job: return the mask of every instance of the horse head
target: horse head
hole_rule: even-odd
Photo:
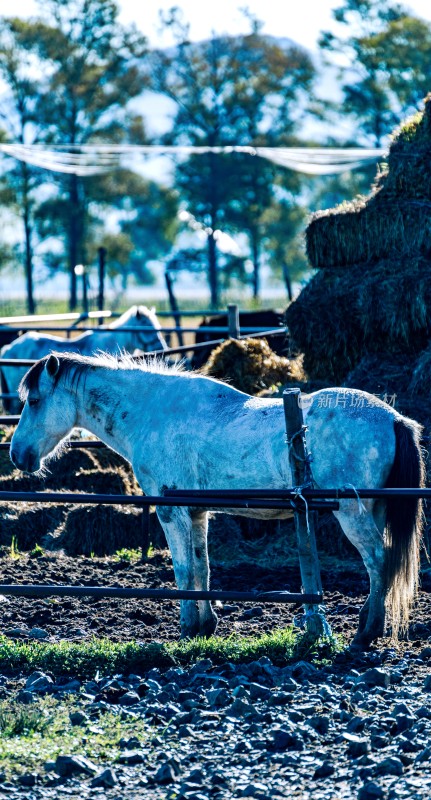
[[[24,471],[32,473],[40,470],[45,459],[52,453],[61,451],[58,447],[73,428],[76,422],[77,411],[73,396],[61,380],[64,366],[61,354],[52,354],[40,360],[27,372],[20,385],[19,392],[20,398],[24,405],[20,420],[11,442],[10,457],[15,466]]]

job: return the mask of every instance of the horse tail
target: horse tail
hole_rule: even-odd
[[[392,618],[393,634],[396,639],[399,631],[405,632],[408,625],[411,605],[417,592],[419,577],[419,560],[423,526],[422,500],[412,497],[389,497],[386,506],[386,529],[384,583],[387,595],[387,608]],[[395,417],[394,428],[396,442],[395,455],[391,470],[386,483],[386,488],[420,488],[425,486],[425,466],[420,441],[422,428],[418,423],[404,417]]]

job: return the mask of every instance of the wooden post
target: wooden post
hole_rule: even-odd
[[[283,390],[283,396],[286,430],[293,487],[302,487],[308,478],[307,455],[302,408],[300,403],[301,399],[301,393],[299,388],[292,388]],[[295,511],[294,516],[299,556],[302,585],[302,592],[307,593],[320,594],[322,590],[319,562],[316,545],[313,516],[313,512]],[[318,637],[327,632],[326,623],[318,606],[304,604],[307,631]]]
[[[147,561],[147,556],[150,545],[150,507],[146,505],[142,507],[141,520],[141,536],[142,534],[141,545],[142,549],[141,560],[143,563]]]
[[[234,304],[228,304],[228,332],[229,338],[238,339],[240,335],[239,312],[238,305]]]
[[[106,253],[106,249],[103,247],[99,247],[98,250],[98,310],[104,310],[104,289],[105,273]],[[100,325],[103,320],[99,320]]]
[[[165,270],[165,281],[168,293],[169,300],[173,318],[174,318],[176,327],[180,330],[177,331],[177,337],[179,346],[184,346],[184,342],[183,335],[181,329],[181,316],[177,301],[174,293],[173,284],[173,279],[171,274],[169,270]]]

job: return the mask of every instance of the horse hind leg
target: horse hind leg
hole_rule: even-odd
[[[385,559],[384,540],[383,536],[384,526],[384,515],[380,509],[373,510],[374,502],[369,500],[363,500],[364,511],[359,512],[358,501],[341,501],[340,506],[340,511],[334,513],[347,537],[360,553],[366,567],[370,582],[370,591],[369,596],[360,613],[358,630],[351,645],[357,647],[366,648],[376,639],[384,634],[385,622],[385,606],[386,594],[384,577]]]

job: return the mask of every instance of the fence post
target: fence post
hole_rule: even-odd
[[[97,306],[100,311],[104,310],[104,291],[105,273],[106,253],[106,249],[103,247],[98,247],[98,297]],[[99,324],[101,324],[100,319],[99,320]]]
[[[239,312],[238,305],[234,304],[228,304],[228,332],[229,338],[238,339],[240,335]]]
[[[305,429],[301,403],[301,393],[299,388],[292,388],[283,390],[283,398],[287,439],[293,487],[303,487],[308,479],[307,454],[305,438]],[[299,557],[302,586],[303,593],[321,594],[322,590],[319,561],[317,551],[314,527],[313,513],[307,510],[307,514],[302,511],[295,511],[294,515]],[[307,631],[317,637],[330,631],[319,607],[315,605],[303,604]]]
[[[141,545],[142,549],[141,560],[144,564],[147,559],[147,555],[150,545],[150,509],[148,505],[144,505],[142,508],[141,519]]]

